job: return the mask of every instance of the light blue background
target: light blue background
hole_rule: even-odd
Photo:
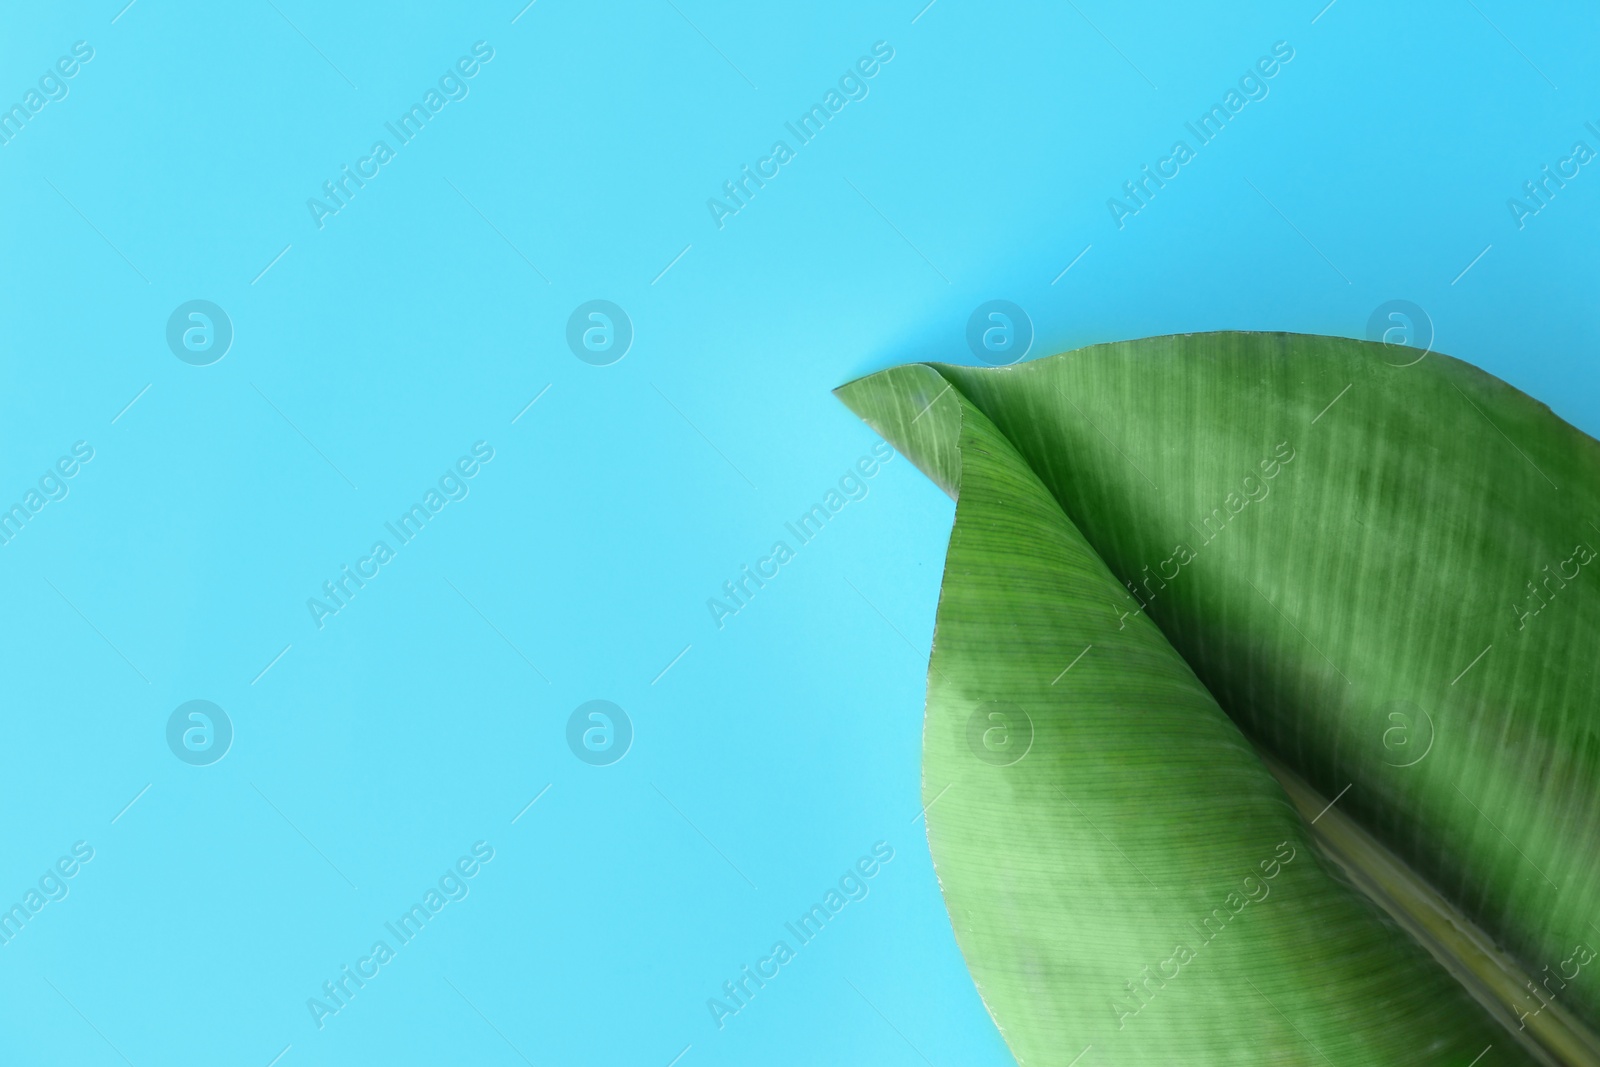
[[[1009,1064],[955,947],[918,818],[922,682],[952,504],[900,458],[719,631],[705,604],[871,450],[875,437],[828,394],[841,381],[911,358],[975,361],[962,338],[971,309],[994,297],[1028,309],[1038,355],[1105,340],[1232,327],[1363,336],[1372,309],[1396,297],[1426,308],[1442,349],[1501,376],[1595,433],[1600,164],[1591,164],[1519,231],[1505,202],[1600,123],[1599,17],[1585,5],[1481,1],[1204,4],[885,2],[768,7],[701,0],[349,6],[116,0],[5,6],[0,101],[14,103],[79,39],[95,56],[0,152],[5,389],[0,394],[0,504],[15,502],[78,439],[96,456],[0,553],[7,771],[0,783],[0,904],[10,904],[79,839],[96,855],[0,954],[0,1061],[9,1064],[646,1064]],[[321,631],[305,603],[479,439],[496,458]],[[479,839],[496,858],[320,1032],[305,1004]],[[1105,205],[1279,40],[1296,55],[1231,125],[1120,231]],[[870,87],[720,230],[705,205],[879,40],[895,50]],[[879,840],[896,858],[721,1031],[705,1005]],[[320,231],[305,204],[480,39],[495,58]],[[620,303],[637,331],[627,358],[606,368],[580,362],[563,340],[569,312],[593,297]],[[163,740],[168,714],[196,697],[225,707],[237,732],[230,753],[209,768],[181,764]],[[593,768],[566,748],[568,714],[594,697],[625,707],[637,735],[621,762]],[[200,297],[228,310],[236,339],[213,367],[180,363],[163,339],[171,310]]]

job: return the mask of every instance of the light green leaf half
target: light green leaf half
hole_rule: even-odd
[[[958,940],[981,994],[1020,1064],[1308,1064],[1596,1062],[1588,1032],[1599,1016],[1600,739],[1597,735],[1600,533],[1600,446],[1506,384],[1447,357],[1334,338],[1227,332],[1104,345],[999,370],[912,364],[841,387],[839,396],[958,501],[930,659],[923,782],[930,846]],[[1301,806],[1326,796],[1344,845],[1318,844],[1262,756],[1278,761]]]

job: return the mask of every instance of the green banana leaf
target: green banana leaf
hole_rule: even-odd
[[[1600,707],[1600,527],[1600,445],[1515,389],[1457,360],[1368,342],[1287,334],[1215,333],[1102,345],[1005,368],[907,364],[840,387],[840,399],[957,500],[929,666],[922,780],[930,848],[958,942],[983,1001],[1020,1064],[1286,1065],[1600,1063]]]

